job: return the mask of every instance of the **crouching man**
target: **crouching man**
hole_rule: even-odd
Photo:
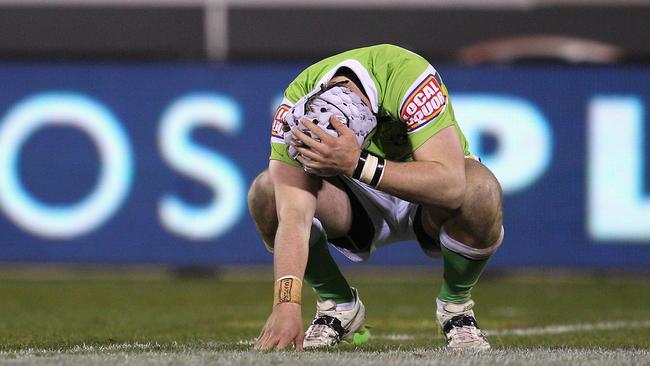
[[[273,309],[256,343],[258,349],[317,347],[329,347],[364,331],[365,309],[358,290],[350,286],[329,253],[328,242],[354,261],[364,261],[377,249],[395,242],[417,239],[425,255],[443,260],[443,283],[435,302],[437,322],[445,335],[448,348],[481,350],[491,348],[475,320],[471,293],[490,257],[503,241],[502,194],[498,181],[489,170],[470,154],[467,143],[455,118],[448,92],[438,72],[423,57],[393,45],[379,45],[348,51],[325,59],[307,68],[289,85],[273,122],[269,168],[255,179],[249,191],[249,209],[264,243],[274,255],[275,297]],[[301,316],[301,290],[304,280],[318,295],[317,310],[314,320],[304,334]]]

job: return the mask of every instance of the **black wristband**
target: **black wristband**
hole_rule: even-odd
[[[359,180],[361,176],[362,171],[365,165],[368,154],[368,152],[366,151],[362,151],[361,153],[354,172],[352,176],[352,178]]]
[[[380,181],[383,176],[383,174],[385,163],[385,159],[378,157],[379,162],[378,162],[376,170],[370,183],[369,184],[374,187],[377,187]]]

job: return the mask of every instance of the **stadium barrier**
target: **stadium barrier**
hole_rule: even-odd
[[[0,0],[0,57],[4,59],[120,59],[175,60],[179,59],[233,61],[312,61],[347,49],[388,42],[400,45],[438,62],[455,60],[459,50],[504,38],[534,35],[538,36],[573,37],[617,47],[621,51],[620,60],[634,62],[650,60],[650,46],[645,35],[650,34],[650,7],[647,0],[606,1],[598,0],[409,0],[396,2],[391,0],[337,0],[321,1],[289,0]]]

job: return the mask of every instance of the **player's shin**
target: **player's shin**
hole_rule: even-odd
[[[347,281],[340,271],[338,266],[332,257],[329,250],[327,242],[327,237],[321,223],[318,219],[314,218],[312,225],[309,244],[310,244],[308,259],[304,277],[305,281],[311,285],[321,301],[328,300],[333,300],[338,304],[354,302],[354,295]]]
[[[444,280],[438,298],[445,302],[460,304],[469,300],[471,296],[471,291],[477,282],[488,262],[490,257],[500,246],[503,234],[497,242],[488,248],[480,249],[473,248],[450,237],[442,227],[440,235],[441,250],[443,255],[444,267],[443,274]]]
[[[436,304],[436,318],[445,336],[448,350],[471,350],[476,351],[490,349],[490,345],[483,332],[477,322],[473,311],[474,301],[470,299],[472,287],[476,284],[490,257],[500,245],[503,237],[503,229],[497,242],[487,248],[474,248],[453,239],[445,231],[443,226],[440,235],[440,240],[444,263],[444,280]]]

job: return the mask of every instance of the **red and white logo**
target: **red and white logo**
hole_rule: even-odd
[[[272,128],[272,136],[278,138],[283,139],[283,131],[284,119],[287,113],[289,113],[291,107],[285,104],[281,104],[277,109],[274,116]]]
[[[432,75],[428,75],[408,96],[405,100],[400,110],[401,119],[406,123],[408,132],[414,131],[424,126],[437,117],[444,109],[446,105],[447,98],[440,85],[439,80]]]

